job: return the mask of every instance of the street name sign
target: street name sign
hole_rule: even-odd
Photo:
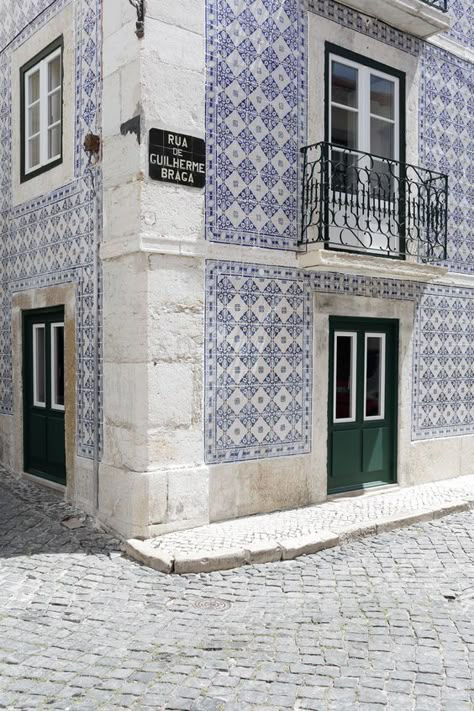
[[[160,129],[152,128],[149,133],[149,175],[151,179],[199,188],[205,187],[205,141],[201,139],[188,135]]]

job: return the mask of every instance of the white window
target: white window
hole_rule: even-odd
[[[328,162],[329,170],[327,181],[330,192],[328,196],[330,215],[328,234],[328,241],[333,249],[344,249],[381,254],[400,254],[400,234],[397,226],[400,219],[400,160],[401,156],[400,135],[400,77],[329,52],[328,111],[329,149]]]
[[[400,148],[399,144],[400,116],[399,82],[398,78],[336,55],[330,55],[330,81],[329,85],[330,99],[329,131],[330,142],[346,148],[364,152],[387,159],[399,160]]]
[[[47,50],[29,63],[21,70],[23,105],[23,145],[22,180],[26,179],[49,167],[51,167],[61,161],[62,155],[62,41],[58,40]]]

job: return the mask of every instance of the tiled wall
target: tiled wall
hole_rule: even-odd
[[[313,371],[312,295],[317,292],[409,300],[419,300],[423,287],[417,283],[332,273],[319,273],[249,264],[209,261],[207,267],[206,322],[206,352],[205,433],[206,461],[222,462],[305,453],[311,448],[311,394]],[[315,407],[326,406],[316,401]]]
[[[448,265],[452,271],[470,273],[474,271],[474,65],[438,48],[426,44],[423,52],[420,93],[420,163],[424,166],[449,175],[448,260]]]
[[[293,454],[309,451],[310,440],[311,364],[311,311],[310,294],[301,271],[229,263],[209,262],[208,267],[206,362],[206,461],[227,461]]]
[[[94,171],[95,187],[86,168],[86,156],[82,148],[83,137],[90,131],[98,132],[97,125],[100,108],[100,22],[101,0],[75,0],[76,71],[75,162],[75,177],[72,183],[29,203],[12,208],[11,155],[12,108],[11,103],[11,53],[71,0],[30,0],[19,3],[13,0],[8,0],[9,12],[2,11],[0,22],[0,90],[0,239],[1,271],[0,296],[2,303],[0,318],[0,413],[12,414],[11,300],[13,293],[27,289],[69,282],[75,283],[77,292],[77,427],[78,455],[92,456],[94,445],[94,340],[95,325],[94,278],[95,228],[98,224],[94,188],[100,196],[100,172]]]
[[[221,462],[304,453],[310,451],[311,408],[321,403],[311,403],[312,363],[311,294],[316,291],[410,299],[417,303],[416,339],[413,366],[413,439],[474,433],[474,374],[470,366],[474,353],[474,291],[333,274],[306,274],[300,271],[229,262],[209,262],[207,267],[206,322],[205,445],[207,462]],[[298,179],[296,172],[289,174],[283,156],[297,165],[295,141],[304,144],[304,83],[290,82],[285,68],[289,57],[295,70],[298,66],[302,77],[306,51],[302,4],[269,0],[208,0],[208,38],[209,76],[207,98],[209,156],[211,167],[207,189],[207,239],[250,245],[293,248],[297,237],[297,215],[289,211],[282,222],[275,211],[279,200],[297,199]],[[420,105],[420,164],[450,174],[449,266],[453,271],[472,272],[473,258],[473,81],[472,65],[379,22],[366,23],[359,13],[331,0],[308,0],[308,9],[344,26],[421,58],[422,74]],[[451,1],[452,10],[459,17],[452,32],[468,31],[470,7]],[[282,128],[292,126],[290,156],[274,138],[275,133],[288,139]],[[296,31],[290,48],[283,35],[291,17]],[[283,105],[287,113],[288,120],[277,111]],[[290,94],[292,106],[284,104]]]
[[[474,49],[474,3],[470,0],[448,0],[448,13],[452,20],[452,26],[450,32],[448,33],[449,37],[464,46]]]
[[[206,235],[209,240],[270,248],[294,249],[298,238],[299,149],[304,142],[305,90],[305,30],[304,13],[299,0],[207,0],[207,122],[208,170],[206,200]]]
[[[413,435],[415,439],[473,433],[474,429],[474,289],[465,289],[441,287],[427,287],[418,303],[414,357],[414,390]]]
[[[413,365],[413,408],[412,431],[413,440],[474,433],[474,290],[331,273],[319,273],[240,263],[209,261],[207,267],[206,324],[206,372],[205,413],[206,460],[211,463],[306,453],[311,449],[311,408],[325,406],[319,402],[311,403],[313,369],[319,366],[312,358],[312,295],[316,292],[410,300],[416,303],[416,322]]]

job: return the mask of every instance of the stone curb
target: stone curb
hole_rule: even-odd
[[[174,564],[174,560],[163,552],[161,552],[146,541],[135,539],[129,539],[123,543],[123,551],[130,557],[160,572],[167,573],[173,572]]]
[[[388,532],[422,522],[432,521],[448,515],[474,509],[474,499],[454,501],[434,509],[421,509],[373,521],[366,521],[344,528],[338,533],[331,531],[321,531],[317,534],[291,538],[283,538],[274,542],[266,541],[249,544],[244,548],[222,549],[218,551],[197,550],[191,555],[178,554],[174,556],[153,546],[149,542],[131,538],[123,544],[123,552],[130,557],[162,573],[171,574],[207,573],[235,568],[248,564],[259,564],[291,560],[303,555],[310,555],[359,538]]]

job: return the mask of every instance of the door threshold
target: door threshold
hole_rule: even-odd
[[[66,491],[66,485],[63,485],[56,482],[51,481],[47,479],[27,472],[23,472],[22,477],[34,483],[42,486],[56,491],[65,495]]]
[[[361,488],[327,495],[327,501],[340,500],[347,499],[345,498],[365,497],[394,492],[400,489],[400,485],[396,483],[394,484],[388,484],[376,486],[365,489]]]

